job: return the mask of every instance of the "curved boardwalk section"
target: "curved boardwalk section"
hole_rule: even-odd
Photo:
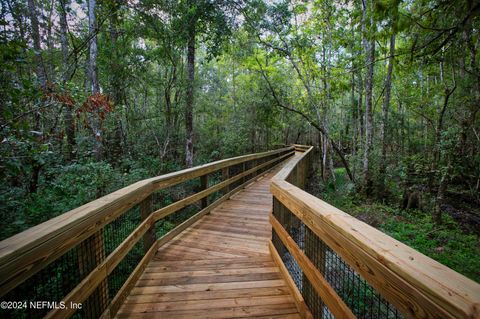
[[[254,317],[277,318],[300,318],[293,298],[279,269],[273,260],[268,247],[268,242],[271,236],[271,226],[268,218],[272,203],[272,197],[269,190],[270,179],[276,173],[270,172],[232,197],[186,230],[166,245],[160,248],[136,284],[117,314],[117,318],[235,318]]]

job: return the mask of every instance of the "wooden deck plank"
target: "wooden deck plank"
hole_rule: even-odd
[[[214,300],[226,298],[247,297],[266,296],[289,295],[289,287],[274,287],[266,288],[253,288],[237,289],[217,291],[206,291],[174,293],[142,295],[132,295],[127,298],[126,303],[160,302],[191,300],[209,300],[215,302]]]
[[[179,301],[157,302],[142,303],[136,304],[131,304],[128,308],[126,307],[119,312],[121,313],[134,313],[157,312],[167,311],[176,312],[180,309],[185,310],[209,310],[213,311],[218,308],[235,307],[246,307],[268,305],[288,304],[293,302],[291,295],[280,295],[278,296],[267,296],[245,297],[241,297],[217,299],[216,298],[214,303],[209,300],[185,300]]]
[[[248,307],[244,306],[238,307],[231,307],[200,310],[195,309],[193,310],[183,310],[159,312],[135,313],[127,313],[119,312],[117,315],[118,318],[167,318],[171,319],[184,318],[196,318],[194,319],[202,318],[209,319],[232,318],[240,318],[238,317],[248,318],[262,316],[269,316],[275,318],[279,315],[288,314],[296,314],[297,310],[293,304],[287,303],[285,304],[280,304],[256,306]]]
[[[273,261],[268,245],[271,235],[271,227],[268,218],[272,203],[272,197],[269,191],[270,180],[275,172],[271,172],[235,195],[159,249],[139,279],[117,314],[116,318],[300,318],[295,302],[280,270]]]

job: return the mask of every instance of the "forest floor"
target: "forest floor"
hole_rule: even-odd
[[[442,225],[437,225],[433,222],[431,212],[416,210],[402,210],[399,203],[390,203],[386,204],[375,200],[368,200],[356,192],[352,184],[347,181],[343,169],[336,169],[336,182],[325,184],[317,173],[312,176],[307,187],[307,191],[334,206],[374,227],[473,280],[480,283],[480,235],[475,227],[469,227],[465,220],[471,220],[465,215],[476,215],[477,207],[472,207],[474,213],[470,214],[461,213],[461,210],[455,209],[460,203],[451,202],[444,208],[443,221]],[[462,205],[462,209],[468,206]]]

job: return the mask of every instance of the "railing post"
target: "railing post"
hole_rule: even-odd
[[[144,199],[139,205],[140,209],[140,216],[142,221],[143,221],[148,218],[153,211],[152,206],[153,202],[152,197],[152,195],[150,195]],[[156,239],[154,227],[154,225],[152,225],[147,231],[144,235],[143,238],[144,253],[147,253],[151,246],[152,246]]]
[[[305,189],[306,183],[306,177],[307,177],[306,173],[307,163],[307,159],[305,158],[301,161],[299,169],[300,171],[299,178],[300,176],[299,186],[301,189]]]
[[[246,170],[246,162],[243,162],[242,165],[242,172],[243,174]],[[246,180],[246,176],[242,177],[242,184],[244,184]]]
[[[226,167],[222,169],[222,181],[228,180],[229,178],[229,169],[230,168]],[[224,195],[230,191],[230,185],[225,187],[223,193]]]
[[[207,175],[203,175],[200,177],[201,189],[202,190],[204,190],[208,188],[208,175],[206,174]],[[208,205],[208,197],[205,197],[201,199],[201,209],[203,209],[207,207]]]
[[[86,276],[102,262],[105,260],[104,232],[103,227],[88,238],[78,245],[78,259],[79,273],[82,278]],[[107,278],[101,282],[97,288],[85,301],[83,307],[85,314],[85,318],[98,318],[104,311],[107,307],[108,303],[108,297]]]

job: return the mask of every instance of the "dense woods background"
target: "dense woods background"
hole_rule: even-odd
[[[140,179],[223,158],[277,147],[282,144],[301,143],[317,146],[316,171],[310,183],[310,191],[479,282],[480,176],[480,126],[479,3],[475,1],[382,0],[340,1],[186,0],[117,1],[113,0],[0,0],[1,83],[0,88],[0,214],[2,239]]]

